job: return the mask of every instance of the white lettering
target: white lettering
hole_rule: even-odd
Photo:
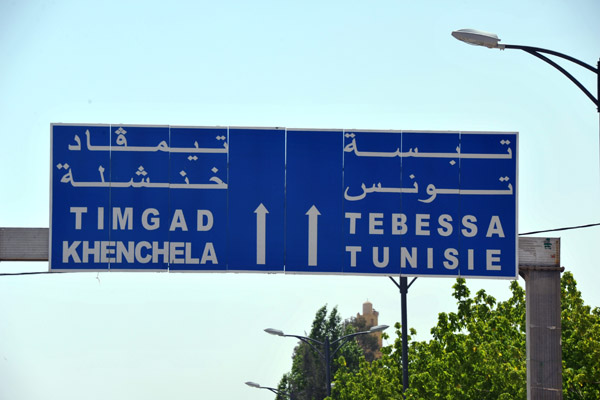
[[[102,241],[101,244],[101,248],[100,253],[101,263],[104,263],[115,262],[115,250],[114,245],[115,247],[115,242],[113,241]]]
[[[163,248],[159,247],[159,242],[155,241],[153,242],[152,243],[152,263],[158,263],[159,257],[160,256],[164,257],[163,258],[163,263],[167,263],[168,261],[169,242],[163,242]]]
[[[389,261],[389,247],[383,247],[383,259],[381,262],[379,259],[379,248],[377,247],[373,247],[373,264],[378,268],[384,268],[388,265]]]
[[[350,220],[349,230],[349,234],[355,234],[356,232],[356,221],[357,219],[361,219],[361,215],[360,213],[356,213],[346,212],[345,214],[345,218],[349,218]]]
[[[142,257],[142,249],[144,248],[148,250],[152,250],[152,246],[149,242],[145,241],[142,241],[137,244],[135,248],[135,258],[137,262],[145,264],[146,263],[150,262],[152,258],[152,255],[147,252],[146,256]]]
[[[384,230],[381,228],[376,228],[383,225],[383,221],[382,220],[385,214],[381,213],[369,213],[369,234],[383,234]]]
[[[170,242],[170,263],[173,264],[183,264],[184,260],[180,258],[176,258],[179,256],[184,256],[184,242]]]
[[[215,250],[214,249],[213,243],[209,242],[207,242],[204,249],[200,262],[200,264],[204,264],[208,261],[209,261],[214,264],[218,263]]]
[[[417,248],[412,246],[410,254],[407,248],[403,247],[401,249],[401,268],[406,268],[406,261],[408,261],[410,265],[411,268],[416,268],[417,266]]]
[[[443,214],[438,218],[438,222],[440,226],[437,231],[438,231],[439,235],[442,236],[446,237],[451,235],[453,231],[453,228],[450,222],[452,222],[452,217],[447,214]]]
[[[197,258],[193,258],[192,255],[192,244],[190,243],[185,243],[185,263],[188,264],[199,264],[199,259]]]
[[[356,262],[356,254],[357,252],[361,252],[361,246],[346,246],[346,251],[349,252],[350,252],[351,261],[350,262],[350,266],[352,267],[356,267],[357,263]]]
[[[500,271],[501,269],[500,261],[501,250],[497,249],[487,249],[486,254],[486,270]]]
[[[429,269],[433,269],[434,265],[433,264],[433,248],[427,248],[427,268]]]
[[[100,254],[100,249],[101,245],[99,241],[95,241],[93,242],[94,246],[90,248],[89,243],[91,242],[85,241],[81,244],[83,244],[82,258],[84,263],[88,263],[89,256],[93,254],[93,260],[94,264],[99,262]]]
[[[104,228],[104,207],[98,207],[98,230],[103,230]]]
[[[477,218],[471,215],[465,215],[462,219],[462,224],[464,228],[461,230],[462,234],[466,237],[474,237],[477,233],[477,226],[473,223],[477,222]]]
[[[136,249],[133,241],[128,242],[126,248],[124,243],[120,241],[116,243],[116,262],[121,263],[124,256],[127,263],[134,263],[134,249],[136,254],[138,254],[137,249]]]
[[[75,213],[75,229],[77,230],[81,230],[82,224],[82,214],[87,213],[87,207],[70,207],[70,211],[71,213]]]
[[[184,212],[180,209],[176,209],[173,216],[169,230],[170,231],[174,231],[178,228],[182,230],[182,231],[186,231],[188,230],[186,222],[183,213]]]
[[[393,213],[392,216],[392,235],[403,235],[407,233],[407,229],[408,229],[406,224],[407,218],[405,214],[399,213]]]
[[[160,224],[160,219],[158,218],[159,212],[156,208],[147,208],[142,214],[142,225],[144,229],[149,230],[155,230],[159,228]],[[148,218],[149,215],[152,215],[153,217],[149,219]]]
[[[492,235],[496,234],[500,237],[503,238],[505,237],[502,226],[501,222],[498,216],[492,216],[486,235],[486,237],[492,237]]]
[[[423,229],[429,227],[429,221],[430,215],[428,214],[416,214],[416,235],[421,236],[429,236],[430,232],[428,229]]]
[[[197,210],[197,231],[209,231],[213,226],[213,214],[208,210]],[[206,216],[206,222],[204,222],[205,218]]]
[[[467,253],[468,255],[468,270],[473,270],[474,268],[474,250],[472,249],[468,249]]]
[[[457,257],[458,253],[457,249],[449,248],[445,250],[444,255],[447,261],[443,262],[444,267],[449,270],[452,270],[457,268],[459,263]]]
[[[122,230],[126,229],[131,231],[133,228],[133,207],[126,207],[123,213],[120,207],[113,207],[113,224],[112,229],[115,230],[119,229]]]
[[[205,244],[202,259],[193,257],[191,242],[150,242],[144,241],[137,243],[133,241],[126,242],[118,241],[62,241],[62,262],[87,263],[113,263],[117,264],[124,263],[132,264],[136,262],[142,264],[162,262],[166,263],[168,258],[170,264],[204,264],[209,263],[218,264],[218,260],[214,245],[210,241]]]
[[[82,241],[75,241],[70,245],[69,246],[68,241],[63,241],[63,255],[62,262],[64,263],[68,263],[70,257],[73,258],[73,262],[77,263],[81,263],[81,258],[80,260],[79,256],[76,251],[77,248],[81,242]]]

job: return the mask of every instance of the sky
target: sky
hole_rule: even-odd
[[[0,1],[0,227],[49,227],[50,123],[223,126],[519,132],[519,182],[518,227],[520,233],[600,222],[599,114],[592,102],[558,71],[523,51],[486,49],[463,44],[449,35],[454,29],[471,28],[497,33],[503,43],[536,46],[562,52],[595,66],[600,55],[600,4],[596,1],[456,1],[451,5],[442,1],[221,1],[167,2],[143,1]],[[50,399],[123,399],[274,398],[270,392],[245,386],[247,380],[273,387],[290,367],[294,340],[267,335],[262,329],[270,327],[299,335],[309,331],[315,313],[322,305],[337,306],[344,319],[356,315],[368,299],[379,312],[380,323],[391,325],[400,320],[400,293],[387,277],[253,274],[94,273],[0,276],[0,398],[17,400]],[[561,265],[573,273],[587,305],[600,306],[596,253],[600,227],[549,233],[561,239]],[[418,331],[416,339],[427,340],[439,313],[455,310],[451,278],[419,278],[409,290],[407,323]],[[501,300],[508,298],[509,280],[468,280],[472,293],[482,287]],[[47,263],[1,262],[0,274],[47,270]],[[597,77],[583,68],[559,62],[594,93]]]

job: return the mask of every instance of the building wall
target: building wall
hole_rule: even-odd
[[[357,313],[356,319],[363,319],[366,324],[366,329],[368,329],[379,324],[378,321],[379,312],[374,309],[372,303],[367,300],[363,305],[362,313]],[[372,335],[377,337],[377,341],[379,349],[382,347],[382,341],[381,332],[377,332],[372,334]],[[379,350],[377,350],[375,357],[376,358],[382,357]]]

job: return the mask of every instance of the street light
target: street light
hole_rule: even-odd
[[[600,66],[600,60],[598,63],[598,69],[573,57],[551,50],[536,47],[517,45],[501,44],[497,34],[471,29],[461,29],[452,32],[452,36],[459,40],[472,45],[483,46],[489,48],[496,48],[501,50],[508,49],[515,49],[522,50],[540,59],[549,64],[561,72],[575,84],[596,106],[600,114],[600,104],[599,100],[600,94],[600,76],[599,72]],[[542,54],[543,53],[559,57],[567,60],[585,68],[593,72],[597,75],[597,97],[594,97],[590,91],[585,88],[582,84],[562,67]]]
[[[265,329],[264,331],[272,335],[284,337],[293,337],[298,339],[310,346],[314,350],[316,351],[325,363],[326,369],[327,395],[330,396],[332,384],[331,381],[331,361],[334,356],[350,339],[359,335],[372,334],[370,333],[381,332],[389,327],[386,325],[378,325],[372,327],[367,331],[358,332],[343,336],[330,343],[329,336],[326,336],[324,342],[308,337],[298,335],[286,334],[281,330],[270,328]],[[332,353],[329,348],[335,345],[339,342],[339,344]],[[321,351],[313,344],[316,344],[322,347],[323,351]]]
[[[551,335],[548,330],[539,328],[560,327],[560,274],[561,268],[541,270],[520,266],[521,273],[526,282],[527,299],[526,303],[527,313],[526,329],[527,339],[527,398],[536,398],[546,395],[548,390],[556,391],[561,394],[562,388],[561,349],[560,336]],[[554,67],[573,82],[596,106],[600,114],[600,60],[596,68],[570,56],[551,50],[536,47],[517,45],[499,44],[500,40],[496,34],[470,29],[462,29],[452,32],[452,36],[468,44],[500,49],[515,49],[522,50],[538,58]],[[543,54],[547,54],[562,58],[594,72],[597,77],[597,97],[593,96],[582,84],[563,68]],[[554,304],[552,308],[540,312],[540,308],[534,307],[529,299],[544,299],[545,304]],[[535,308],[537,312],[529,312]]]
[[[291,397],[290,393],[284,392],[274,388],[261,386],[260,384],[250,381],[246,382],[245,383],[245,384],[251,387],[259,389],[265,389],[279,395],[280,394],[284,395],[291,399]]]

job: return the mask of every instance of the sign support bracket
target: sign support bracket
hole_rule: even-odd
[[[410,287],[416,280],[418,278],[414,277],[409,284],[406,276],[400,276],[399,283],[390,276],[391,281],[396,285],[400,292],[401,296],[401,324],[402,346],[402,371],[403,393],[407,390],[409,386],[408,357],[408,341],[407,318],[407,294]]]

